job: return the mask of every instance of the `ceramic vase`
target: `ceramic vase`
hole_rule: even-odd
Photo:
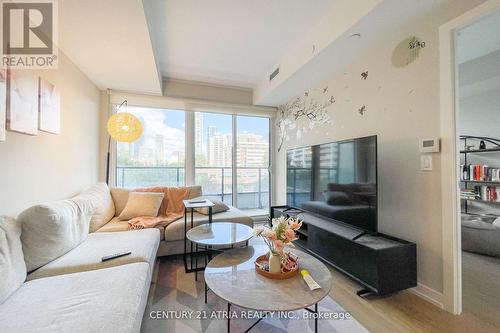
[[[281,256],[278,254],[269,253],[269,272],[272,273],[280,273],[281,271]]]

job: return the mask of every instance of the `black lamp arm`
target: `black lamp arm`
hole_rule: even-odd
[[[106,165],[106,184],[110,185],[109,184],[109,180],[110,166],[110,156],[111,140],[111,136],[108,136],[107,156]]]

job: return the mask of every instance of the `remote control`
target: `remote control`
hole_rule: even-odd
[[[127,252],[119,253],[107,256],[102,257],[102,262],[110,260],[116,258],[128,255],[132,254],[131,253],[131,251],[129,251]]]
[[[189,201],[189,203],[193,204],[200,203],[204,203],[207,201],[205,200],[192,200],[194,201]]]

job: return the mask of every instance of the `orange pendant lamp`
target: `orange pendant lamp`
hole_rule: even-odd
[[[133,142],[137,140],[141,136],[142,132],[142,125],[140,121],[137,117],[132,114],[125,112],[121,113],[117,113],[111,116],[108,121],[107,126],[107,131],[111,138],[118,142]]]
[[[139,139],[142,134],[143,130],[141,122],[137,117],[132,114],[125,111],[126,112],[118,112],[112,115],[107,122],[107,131],[109,135],[108,142],[107,160],[106,179],[106,183],[109,184],[110,153],[111,139],[113,139],[118,142],[126,142],[130,143]],[[116,108],[117,112],[121,107],[128,106],[127,99]]]

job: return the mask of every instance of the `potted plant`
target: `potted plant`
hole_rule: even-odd
[[[261,226],[254,228],[254,235],[261,237],[269,248],[269,273],[280,273],[283,259],[285,258],[284,251],[283,251],[286,245],[293,246],[293,241],[298,240],[296,232],[302,225],[302,221],[295,217],[287,217],[282,216],[272,220],[272,228],[265,226]]]

